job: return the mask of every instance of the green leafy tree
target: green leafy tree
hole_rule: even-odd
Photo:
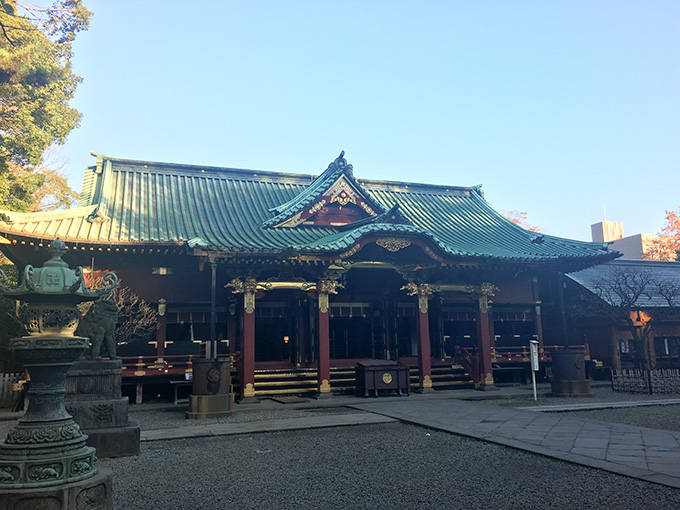
[[[20,319],[18,317],[17,301],[4,297],[0,297],[0,372],[4,370],[11,372],[19,370],[19,366],[14,363],[12,355],[8,348],[9,340],[15,337],[22,336],[25,332]],[[5,259],[0,265],[0,269],[6,274],[8,281],[2,283],[13,287],[17,285],[18,279],[18,273],[15,266]]]
[[[49,147],[64,143],[68,134],[79,125],[81,115],[68,104],[81,80],[73,73],[71,65],[72,43],[77,33],[88,28],[91,13],[82,6],[81,0],[60,0],[48,8],[43,9],[6,0],[0,0],[0,97],[0,208],[22,211],[29,210],[34,200],[33,195],[45,181],[45,175],[33,173]]]

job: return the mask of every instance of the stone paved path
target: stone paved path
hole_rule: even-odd
[[[680,432],[667,431],[579,419],[557,413],[547,413],[452,399],[445,400],[435,399],[378,399],[369,403],[353,404],[352,408],[368,411],[407,422],[516,448],[673,487],[680,488]]]

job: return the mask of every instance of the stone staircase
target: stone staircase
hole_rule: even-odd
[[[255,371],[255,396],[264,396],[313,394],[317,392],[317,368],[297,368],[295,369],[264,369]],[[434,389],[466,389],[475,387],[471,377],[460,365],[432,365],[432,381]],[[353,366],[344,368],[331,368],[331,390],[336,393],[353,393],[355,389],[355,370]],[[410,377],[412,391],[418,387],[418,367],[410,366]],[[238,387],[237,374],[231,374],[235,381],[233,386]]]

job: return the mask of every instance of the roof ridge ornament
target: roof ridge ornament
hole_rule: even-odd
[[[300,226],[338,227],[352,223],[360,219],[377,216],[385,212],[384,206],[371,195],[354,177],[352,164],[347,163],[344,150],[330,163],[325,171],[295,197],[287,202],[270,209],[275,215],[260,224],[265,228],[294,228]]]
[[[334,161],[330,163],[326,171],[332,170],[334,171],[343,168],[349,175],[353,177],[353,166],[347,162],[344,156],[346,151],[342,150],[338,157]]]
[[[110,218],[103,212],[98,208],[87,217],[87,221],[90,223],[100,224],[109,222]]]

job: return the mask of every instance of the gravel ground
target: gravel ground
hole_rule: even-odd
[[[112,467],[115,474],[115,503],[118,510],[149,508],[148,501],[154,501],[152,508],[195,509],[221,508],[252,509],[384,508],[481,509],[492,508],[513,509],[616,508],[621,510],[643,508],[680,508],[680,490],[656,485],[491,444],[404,424],[393,424],[296,431],[194,440],[178,440],[142,444],[142,452],[139,458],[112,459],[101,462]],[[569,413],[588,419],[597,419],[676,430],[675,418],[680,406],[651,406]],[[501,405],[524,406],[680,398],[677,394],[656,396],[614,393],[607,387],[594,389],[596,398],[570,399],[540,396],[538,402],[526,397],[483,401]],[[299,409],[283,407],[273,410],[241,409],[237,412],[231,416],[210,421],[238,422],[307,416],[311,414],[357,412],[346,408]],[[133,405],[130,418],[140,421],[143,428],[163,428],[186,424],[182,408],[135,409]],[[531,473],[537,474],[537,481],[530,482]],[[154,466],[145,472],[142,466]],[[156,485],[150,480],[163,480]]]
[[[142,443],[140,457],[100,460],[100,465],[112,467],[114,474],[115,510],[156,509],[317,509],[350,508],[515,509],[595,509],[680,508],[680,490],[657,485],[500,446],[406,424],[385,424]],[[571,412],[573,416],[678,431],[680,404]],[[564,399],[540,395],[537,403],[529,396],[483,401],[490,404],[517,406],[567,404],[680,398],[680,395],[649,395],[614,393],[607,387],[597,387],[595,398]],[[199,422],[240,422],[299,417],[317,414],[358,412],[344,407],[259,409],[254,404],[227,417]],[[184,406],[130,406],[130,419],[140,422],[142,429],[158,429],[193,424],[184,418]],[[0,433],[3,437],[16,421],[0,421]]]
[[[499,446],[405,424],[385,424],[188,440],[179,440],[143,443],[140,457],[99,461],[114,470],[114,497],[116,510],[155,509],[336,509],[372,508],[491,509],[598,509],[680,508],[680,490],[656,485]]]

